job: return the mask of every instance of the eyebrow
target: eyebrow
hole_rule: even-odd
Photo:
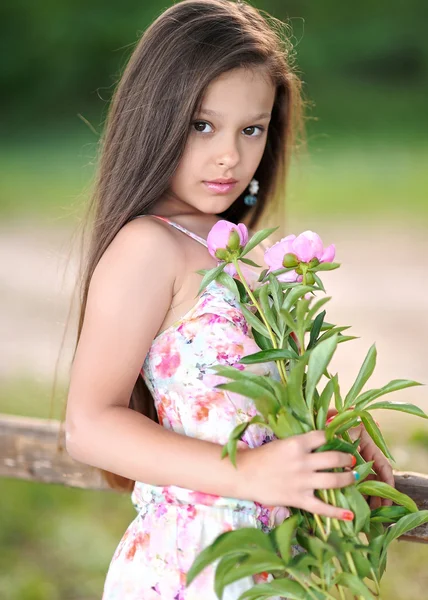
[[[217,117],[221,118],[224,116],[220,113],[216,113],[218,112],[208,109],[200,109],[199,113]],[[248,120],[250,121],[264,118],[268,118],[272,115],[271,114],[270,112],[265,112],[258,114]]]

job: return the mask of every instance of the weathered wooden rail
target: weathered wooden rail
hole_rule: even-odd
[[[68,486],[86,489],[113,491],[104,480],[98,470],[73,460],[66,451],[64,430],[60,432],[60,421],[48,420],[0,414],[0,477],[6,477]],[[419,473],[394,471],[396,489],[411,497],[416,503],[419,509],[428,509],[428,475]],[[428,524],[423,524],[397,539],[428,544]]]

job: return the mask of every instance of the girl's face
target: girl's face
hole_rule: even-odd
[[[183,156],[178,167],[171,180],[170,186],[162,204],[175,214],[184,213],[195,213],[216,214],[225,211],[248,186],[261,160],[267,140],[267,131],[275,96],[275,87],[261,68],[256,68],[251,71],[240,68],[223,74],[212,82],[208,87],[202,102],[200,111],[194,115]],[[238,182],[228,191],[219,192],[208,187],[205,182],[215,180],[219,178],[234,179]]]

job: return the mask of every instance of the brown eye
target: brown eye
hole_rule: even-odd
[[[263,134],[264,130],[264,127],[258,126],[250,126],[246,128],[245,127],[244,131],[247,130],[254,130],[258,129],[260,132],[259,134],[254,136],[255,135],[246,136],[249,137],[259,137]]]
[[[192,124],[192,126],[197,127],[203,127],[210,124],[206,123],[208,122],[200,121],[194,121]],[[196,129],[197,132],[201,133],[205,133],[206,132],[200,129]]]

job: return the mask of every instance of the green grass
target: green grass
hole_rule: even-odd
[[[115,549],[127,527],[136,516],[128,494],[119,494],[115,492],[88,491],[53,485],[8,479],[2,479],[1,483],[0,506],[1,521],[0,534],[0,598],[11,600],[99,600],[109,564]],[[402,600],[406,598],[424,598],[426,584],[426,566],[428,559],[428,546],[407,542],[394,542],[389,549],[387,567],[381,583],[382,597],[389,600]],[[51,387],[45,383],[28,378],[3,380],[0,389],[0,412],[46,418],[50,415]],[[413,445],[414,435],[410,428],[402,432],[398,441],[395,431],[384,431],[386,441],[394,455],[398,444],[408,452],[406,462],[399,465],[400,470],[411,469],[417,456],[420,464],[427,464],[428,448]],[[55,398],[54,417],[61,414],[66,386],[60,383]],[[415,431],[420,431],[419,424],[415,424]]]
[[[383,135],[327,134],[309,136],[309,153],[293,164],[290,176],[289,191],[287,199],[288,213],[291,217],[304,218],[369,218],[394,220],[428,221],[428,205],[426,201],[428,144],[418,138],[411,139],[404,137],[389,138]],[[0,218],[19,219],[25,217],[55,221],[71,221],[78,217],[89,195],[94,175],[97,138],[95,134],[63,131],[59,128],[57,132],[52,131],[28,138],[15,139],[0,147],[0,162],[3,171],[0,180]]]
[[[129,524],[137,515],[131,503],[129,494],[83,490],[55,485],[8,479],[2,479],[1,483],[0,506],[1,521],[0,534],[0,597],[9,600],[95,600],[101,597],[103,584],[109,563],[116,547]],[[50,414],[52,385],[28,378],[3,380],[0,389],[0,412],[48,419]],[[60,419],[65,395],[65,386],[60,382],[54,398],[53,418]]]

